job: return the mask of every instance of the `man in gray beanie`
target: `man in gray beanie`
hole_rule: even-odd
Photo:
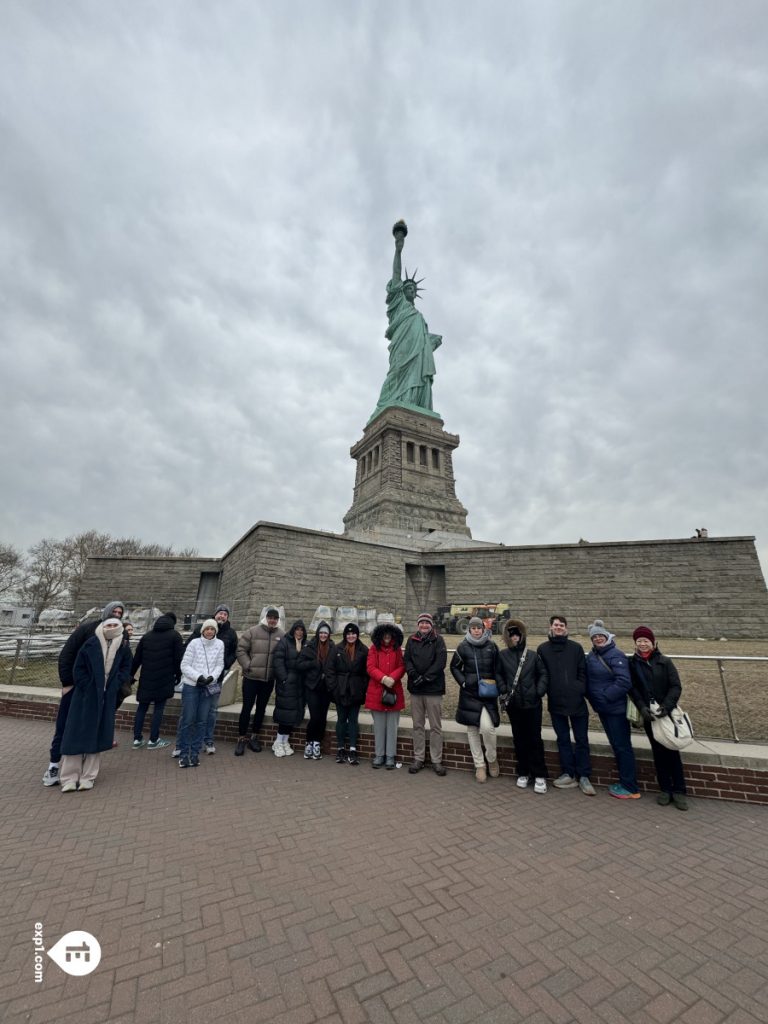
[[[60,653],[58,660],[58,673],[62,689],[62,693],[56,719],[55,730],[50,750],[50,762],[42,780],[44,786],[49,787],[59,783],[59,772],[61,757],[61,743],[71,703],[74,685],[73,670],[78,653],[87,640],[95,634],[100,623],[112,618],[123,619],[125,609],[124,602],[116,599],[106,604],[101,614],[101,619],[94,619],[80,623],[70,635]]]

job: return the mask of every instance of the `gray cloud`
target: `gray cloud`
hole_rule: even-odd
[[[433,397],[447,429],[463,436],[455,458],[457,487],[476,537],[515,543],[686,536],[703,524],[714,534],[756,534],[765,557],[768,498],[763,438],[768,431],[764,350],[768,189],[764,5],[535,3],[426,4],[323,3],[186,3],[9,3],[0,48],[0,263],[4,284],[0,321],[5,346],[0,425],[4,431],[2,540],[22,545],[92,527],[219,554],[259,518],[338,531],[351,500],[354,471],[348,452],[374,407],[386,369],[384,289],[392,258],[391,223],[402,215],[410,224],[405,261],[426,277],[422,308],[432,330],[444,336]]]

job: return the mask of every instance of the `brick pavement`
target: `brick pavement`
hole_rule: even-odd
[[[508,776],[479,787],[468,773],[410,775],[301,759],[276,759],[267,751],[235,759],[229,743],[195,769],[180,771],[167,751],[133,751],[126,732],[118,749],[104,756],[101,775],[93,792],[65,794],[41,786],[50,724],[0,717],[3,887],[0,891],[0,1020],[30,1024],[178,1024],[285,1022],[289,1024],[406,1024],[410,1022],[568,1024],[575,1022],[666,1024],[754,1024],[765,1019],[768,1002],[768,808],[697,800],[686,815],[648,799],[629,802],[551,790],[545,797],[517,790]],[[34,984],[32,938],[34,922],[43,922],[46,947],[73,928],[93,932],[103,947],[101,965],[87,978],[68,977],[46,957],[43,982]]]

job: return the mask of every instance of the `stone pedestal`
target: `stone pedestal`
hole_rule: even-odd
[[[357,466],[353,504],[344,518],[345,533],[357,535],[384,529],[420,534],[442,532],[472,537],[466,522],[467,511],[456,496],[451,453],[459,446],[459,436],[443,431],[443,421],[438,417],[404,408],[387,408],[366,426],[362,437],[349,451]]]

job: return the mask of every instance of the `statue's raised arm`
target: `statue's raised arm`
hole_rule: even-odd
[[[441,336],[430,334],[425,320],[414,304],[419,291],[416,274],[409,278],[407,271],[403,280],[401,255],[408,230],[405,222],[401,220],[394,225],[395,251],[391,281],[387,284],[387,308],[388,326],[385,336],[389,341],[389,369],[372,419],[387,407],[403,407],[437,416],[432,407],[432,384],[435,374],[434,351],[442,342]]]

